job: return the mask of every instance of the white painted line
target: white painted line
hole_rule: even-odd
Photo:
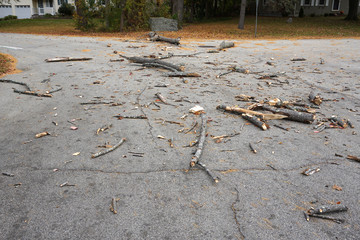
[[[7,46],[1,46],[0,44],[0,47],[12,49],[19,50],[24,48],[15,47]]]

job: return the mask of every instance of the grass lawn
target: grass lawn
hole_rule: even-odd
[[[286,23],[287,18],[267,17],[259,17],[258,22],[258,30],[257,39],[296,39],[319,38],[360,38],[360,22],[353,22],[343,21],[344,17],[316,17],[294,18],[291,24]],[[0,21],[0,32],[13,33],[38,34],[61,35],[109,37],[130,38],[144,38],[147,31],[119,33],[89,32],[82,32],[75,30],[73,20],[69,19],[26,19],[20,20]],[[183,29],[176,32],[169,32],[164,35],[171,37],[181,37],[185,39],[254,39],[255,16],[247,16],[244,30],[237,29],[238,18],[234,19],[208,21],[200,23],[186,24]]]

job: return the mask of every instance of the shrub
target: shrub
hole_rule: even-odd
[[[53,17],[53,15],[48,13],[47,12],[44,16],[44,17],[49,18]]]
[[[304,17],[304,11],[302,7],[299,12],[299,17],[302,18]]]
[[[61,3],[63,4],[59,7],[58,12],[60,14],[66,16],[72,16],[74,12],[74,6],[70,5],[72,4],[65,3]]]
[[[17,16],[11,15],[7,15],[9,16],[6,16],[2,19],[5,20],[10,20],[17,19]]]
[[[328,17],[329,15],[330,14],[326,13],[325,12],[324,17]]]
[[[313,13],[309,16],[314,17],[315,17],[315,13]]]

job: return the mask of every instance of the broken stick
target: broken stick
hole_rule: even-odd
[[[201,125],[200,136],[198,146],[196,151],[190,163],[190,167],[194,167],[199,161],[202,154],[203,149],[205,141],[206,135],[206,121],[205,116],[207,116],[203,113],[199,116],[201,116]]]
[[[181,38],[180,37],[178,38],[169,38],[158,35],[156,32],[151,32],[147,35],[149,35],[151,41],[162,41],[177,45],[181,44],[180,43]]]
[[[224,105],[220,105],[215,108],[231,112],[234,112],[242,114],[249,114],[257,116],[264,120],[270,120],[287,118],[289,116],[278,114],[265,114],[260,112],[254,111],[247,109],[236,107],[232,107]]]
[[[117,199],[114,197],[113,197],[111,202],[110,211],[114,213],[115,214],[117,214],[117,209],[116,211],[117,208],[116,203],[118,199]]]
[[[206,166],[206,165],[199,161],[196,163],[196,164],[202,167],[206,172],[212,179],[215,183],[218,183],[219,182],[219,178],[214,175]]]
[[[120,142],[115,145],[111,148],[107,149],[107,150],[96,153],[92,155],[92,158],[95,158],[103,155],[115,150],[117,148],[123,144],[126,140],[126,138],[122,138]]]
[[[46,62],[58,62],[75,61],[83,61],[92,60],[92,58],[82,57],[79,58],[75,57],[56,57],[58,58],[53,58],[45,59]]]
[[[260,105],[258,106],[263,108],[262,109],[275,113],[283,115],[285,115],[289,118],[286,118],[289,120],[306,123],[310,123],[314,121],[315,119],[315,115],[309,113],[303,112],[299,112],[292,110],[288,109],[284,109],[276,108],[265,105]]]
[[[18,90],[14,88],[13,87],[13,91],[16,93],[22,94],[35,96],[40,97],[52,97],[52,95],[51,94],[43,93],[45,94],[41,93],[37,93],[33,91],[24,91]]]
[[[329,205],[323,206],[313,209],[309,209],[308,212],[309,215],[314,214],[323,214],[328,213],[341,212],[349,210],[347,209],[349,208],[341,204],[336,204],[338,205]]]
[[[252,123],[256,126],[265,131],[265,130],[269,129],[268,128],[265,123],[260,120],[260,119],[255,116],[253,116],[249,114],[242,114],[242,117]]]
[[[201,75],[197,73],[193,73],[177,72],[172,72],[174,73],[169,73],[163,76],[168,77],[201,77]]]

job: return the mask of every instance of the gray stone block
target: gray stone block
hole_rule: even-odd
[[[177,31],[178,29],[178,21],[174,19],[170,19],[161,17],[152,17],[154,18],[150,18],[149,23],[150,23],[150,27],[152,31]]]

